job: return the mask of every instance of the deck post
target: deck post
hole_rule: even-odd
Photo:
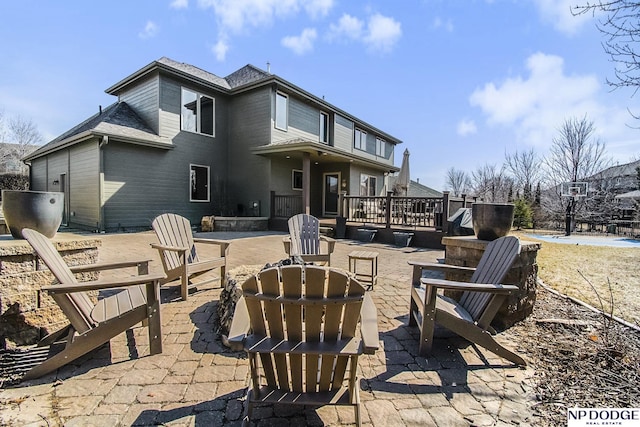
[[[303,205],[303,212],[310,216],[310,153],[304,151],[303,156],[303,195],[302,199]]]
[[[393,192],[389,191],[387,191],[386,198],[385,220],[385,228],[389,229],[390,227],[391,229],[391,212],[392,208],[391,204],[392,200],[392,196]]]

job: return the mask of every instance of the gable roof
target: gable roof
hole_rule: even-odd
[[[129,142],[155,146],[166,146],[171,149],[171,142],[166,138],[158,136],[125,102],[116,102],[43,146],[26,156],[23,160],[28,161],[65,146],[93,136],[105,136]]]

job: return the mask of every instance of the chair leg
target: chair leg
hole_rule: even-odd
[[[188,297],[188,293],[189,279],[187,274],[183,274],[181,277],[181,297],[183,301],[187,301]]]

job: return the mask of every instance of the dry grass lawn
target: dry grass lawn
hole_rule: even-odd
[[[564,294],[581,300],[595,307],[609,312],[611,308],[611,300],[613,300],[613,314],[640,326],[640,248],[623,248],[552,243],[521,235],[522,240],[542,241],[542,247],[538,254],[539,277],[550,287]]]

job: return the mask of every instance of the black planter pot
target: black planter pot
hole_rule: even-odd
[[[490,241],[505,236],[510,232],[513,223],[515,206],[511,204],[483,203],[474,203],[472,206],[472,220],[473,228],[477,238],[481,240],[486,240]]]
[[[21,231],[24,228],[34,229],[49,238],[54,237],[61,223],[64,204],[64,193],[58,192],[22,191],[7,190],[2,190],[2,208],[6,223],[12,235],[16,239],[23,239]]]

